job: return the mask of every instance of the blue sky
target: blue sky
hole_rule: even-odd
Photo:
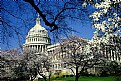
[[[3,50],[10,48],[8,49],[17,48],[18,48],[20,43],[22,46],[25,42],[25,37],[26,37],[29,30],[34,26],[36,22],[37,14],[35,11],[36,10],[33,10],[29,4],[25,4],[26,7],[27,5],[30,9],[31,10],[26,10],[25,9],[24,14],[18,9],[16,8],[15,10],[14,8],[16,5],[15,6],[13,2],[10,2],[11,5],[6,6],[6,8],[14,13],[14,12],[17,14],[14,14],[18,17],[22,18],[25,22],[24,22],[20,19],[15,18],[11,16],[9,16],[6,14],[2,13],[3,16],[7,17],[8,21],[9,19],[11,20],[10,24],[17,27],[18,29],[18,31],[20,31],[22,35],[23,36],[20,36],[19,41],[17,35],[16,36],[14,32],[13,35],[15,36],[11,38],[7,41],[9,41],[9,45],[4,44],[6,43],[1,43],[0,47],[2,51]],[[80,21],[70,21],[69,23],[69,27],[71,27],[79,33],[71,32],[74,34],[80,37],[88,39],[91,39],[93,35],[94,29],[92,29],[91,22],[91,21],[92,20],[88,19],[90,21],[84,20],[82,21],[84,22]],[[47,28],[49,27],[45,26],[43,21],[41,21],[41,25],[46,28]],[[52,38],[51,35],[52,33],[49,32],[50,37]],[[26,27],[25,25],[26,22]],[[13,10],[15,11],[12,11]]]
[[[91,39],[93,35],[94,30],[91,25],[89,21],[86,22],[82,24],[81,21],[79,24],[78,22],[72,23],[70,24],[72,28],[78,32],[79,33],[73,32],[72,33],[80,37],[88,39]],[[5,44],[3,44],[1,45],[1,49],[4,49],[2,50],[6,49],[11,48],[9,49],[14,48],[18,48],[19,47],[18,43],[19,45],[19,42],[17,38],[18,37],[13,37],[15,38],[10,38],[12,39],[8,42],[10,43],[9,46]],[[31,27],[27,30],[23,30],[21,31],[25,33],[24,34],[20,44],[21,44],[21,45],[25,43],[25,37],[26,37],[28,32],[30,31],[28,30],[34,26],[36,22],[35,21],[37,20],[33,21],[34,22],[33,26],[29,26]],[[50,34],[51,34],[53,33],[49,32],[50,37],[52,38]],[[42,25],[44,28],[43,24]]]

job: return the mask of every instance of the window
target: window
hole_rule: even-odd
[[[64,68],[66,68],[66,63],[64,63]]]

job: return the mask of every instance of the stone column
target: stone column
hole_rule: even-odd
[[[36,50],[38,53],[38,44]]]
[[[43,45],[42,46],[41,45],[42,49],[41,51],[43,52]]]
[[[42,45],[40,45],[40,52],[42,52]]]
[[[32,46],[32,51],[34,48],[32,44]]]

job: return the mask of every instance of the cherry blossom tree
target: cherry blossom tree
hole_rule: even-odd
[[[71,36],[67,39],[63,39],[63,42],[61,43],[62,51],[63,55],[62,60],[67,67],[72,71],[75,76],[75,81],[78,81],[79,77],[83,74],[82,73],[87,71],[87,69],[94,68],[95,68],[96,65],[103,63],[104,59],[104,57],[102,57],[103,54],[104,53],[96,49],[89,45],[87,40],[82,38],[79,38],[75,36]]]
[[[23,54],[21,63],[25,63],[23,64],[25,65],[21,66],[27,70],[23,73],[27,72],[26,73],[29,77],[31,81],[32,81],[36,78],[42,77],[44,80],[45,81],[50,80],[51,70],[50,71],[51,65],[51,63],[46,53],[45,51],[45,53],[41,52],[37,53],[36,52],[29,49],[26,49],[25,51],[25,48]]]
[[[18,50],[19,49],[10,49],[12,50],[0,51],[0,79],[3,80],[11,80],[9,81],[13,80],[12,81],[17,78],[18,78],[14,72],[15,69],[14,68],[18,66],[18,62],[19,58],[20,55],[18,54],[20,54]]]
[[[50,81],[51,70],[50,71],[51,65],[50,60],[49,60],[47,55],[44,53],[35,53],[35,51],[32,51],[28,49],[26,51],[25,48],[23,54],[19,54],[19,52],[15,50],[1,51],[0,52],[0,79],[3,80],[8,80],[12,81],[16,80],[14,81],[18,80],[16,81],[28,80],[30,79],[32,81],[37,77],[41,77],[40,76],[46,81],[47,81],[48,78]]]
[[[98,49],[103,48],[113,48],[110,50],[114,50],[117,54],[117,55],[121,55],[121,12],[120,14],[121,10],[121,1],[119,0],[104,0],[95,2],[93,2],[93,5],[96,10],[96,11],[92,13],[93,14],[89,16],[92,18],[93,27],[97,30],[95,30],[93,38],[91,42],[96,47],[98,47]]]

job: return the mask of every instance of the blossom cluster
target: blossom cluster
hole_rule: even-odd
[[[99,49],[101,45],[104,44],[114,44],[114,37],[116,37],[120,39],[121,35],[121,19],[120,15],[121,15],[119,11],[118,13],[117,7],[120,7],[121,0],[102,0],[104,1],[97,2],[93,4],[93,7],[97,10],[90,15],[90,16],[93,20],[92,19],[93,27],[97,30],[94,33],[93,39],[88,43],[92,44],[95,47],[99,46]],[[115,5],[115,4],[120,4],[116,6]],[[84,4],[86,4],[85,2]]]

